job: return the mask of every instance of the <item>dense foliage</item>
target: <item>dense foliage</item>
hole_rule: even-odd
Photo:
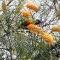
[[[58,3],[58,0],[54,1],[56,0],[53,1],[53,0],[52,1],[48,0],[16,0],[18,1],[12,0],[3,0],[1,1],[0,2],[1,2],[0,13],[1,13],[0,16],[0,60],[4,59],[5,60],[58,60],[59,58],[58,56],[57,58],[57,53],[58,49],[60,52],[60,47],[59,49],[60,43],[60,6],[59,8],[60,4],[59,6],[60,3]],[[31,23],[36,24],[40,23],[39,24],[39,26],[42,27],[42,30],[36,30],[37,31],[40,33],[43,33],[40,31],[44,31],[43,38],[37,34],[35,34],[35,30],[34,31],[33,25],[30,27],[32,28],[27,29],[26,26],[27,24],[33,24]],[[47,36],[49,37],[48,40],[50,40],[51,35],[50,37],[47,35],[51,34],[54,35],[54,36],[56,40],[56,44],[57,42],[58,46],[54,46],[54,49],[52,50],[50,45],[45,41],[43,40],[48,38],[47,37]],[[24,4],[29,2],[29,1],[33,1],[34,3],[34,4],[30,2],[29,4],[24,5]],[[24,8],[24,6],[30,9],[27,10],[26,12],[26,8]],[[50,33],[46,35],[45,31],[46,32]],[[56,51],[54,50],[55,48],[56,50]],[[33,31],[34,33],[32,33]],[[52,45],[54,45],[53,43]],[[60,53],[59,51],[58,53]],[[26,22],[27,21],[29,22]],[[45,37],[44,35],[45,34]]]

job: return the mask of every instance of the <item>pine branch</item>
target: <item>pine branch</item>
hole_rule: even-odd
[[[14,0],[10,0],[8,4],[6,5],[9,6],[9,4]]]

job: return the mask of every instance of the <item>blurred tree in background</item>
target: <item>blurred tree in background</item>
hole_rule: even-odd
[[[30,0],[1,0],[0,3],[0,60],[58,60],[58,59],[55,55],[51,53],[51,47],[49,46],[48,45],[44,40],[43,42],[43,39],[39,36],[30,32],[28,29],[23,29],[25,28],[21,25],[24,23],[24,17],[21,17],[20,13],[21,15],[20,11],[22,8],[24,3],[25,3]],[[41,24],[41,25],[45,31],[49,32],[50,33],[54,34],[54,37],[55,35],[57,41],[59,41],[56,43],[60,45],[60,40],[59,42],[60,38],[60,33],[58,32],[54,32],[50,29],[51,25],[60,25],[60,1],[56,0],[57,1],[53,0],[31,0],[37,3],[41,6],[41,10],[38,11],[33,13],[32,16],[34,19],[33,21],[37,21],[38,20],[42,21]],[[55,51],[52,52],[55,53]]]

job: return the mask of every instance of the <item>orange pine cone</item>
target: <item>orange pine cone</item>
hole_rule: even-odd
[[[35,11],[38,11],[40,7],[35,3],[31,2],[28,2],[26,5],[26,7]]]
[[[45,31],[43,35],[40,36],[47,42],[48,42],[49,45],[53,45],[56,41],[55,42],[55,37],[53,35],[46,32]]]
[[[21,12],[21,16],[26,17],[32,16],[31,12],[28,10],[30,9],[24,8],[19,12]]]
[[[60,26],[56,25],[53,25],[55,26],[52,26],[52,31],[55,32],[60,32]]]
[[[27,27],[30,31],[31,32],[37,34],[42,34],[43,33],[42,28],[38,26],[33,24],[29,24]]]

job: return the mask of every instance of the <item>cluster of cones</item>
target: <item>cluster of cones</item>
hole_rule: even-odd
[[[42,37],[44,41],[48,42],[49,45],[54,45],[56,43],[55,36],[45,31],[44,31],[42,27],[37,25],[33,23],[33,19],[30,19],[30,17],[31,17],[33,12],[36,12],[40,10],[41,8],[42,7],[37,4],[33,2],[26,2],[28,3],[24,4],[24,6],[20,11],[20,15],[25,18],[25,20],[27,24],[26,26],[30,31],[31,32],[38,35]],[[53,27],[52,30],[53,31],[58,32],[59,31],[60,32],[59,26],[58,28],[56,27],[57,28]]]

